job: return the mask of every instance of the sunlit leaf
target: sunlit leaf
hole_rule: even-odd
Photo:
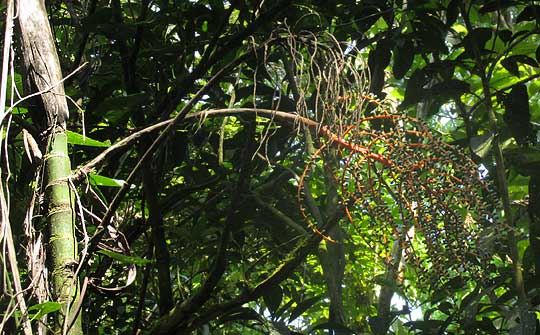
[[[92,173],[88,175],[91,183],[97,186],[116,187],[122,187],[125,183],[125,181],[108,177],[97,174]]]
[[[110,147],[110,144],[96,140],[93,139],[87,136],[82,136],[84,135],[68,130],[66,131],[67,135],[68,143],[75,145],[87,146],[92,147]]]
[[[282,300],[283,294],[282,290],[280,286],[276,286],[266,292],[263,296],[266,305],[272,314],[274,315],[280,305]]]
[[[516,21],[517,23],[521,22],[526,21],[538,20],[540,17],[540,5],[530,5],[526,7],[517,15]]]
[[[108,250],[98,250],[97,252],[104,255],[109,257],[124,264],[133,264],[141,266],[144,265],[149,264],[153,262],[153,260],[151,260],[134,256],[131,256],[118,253]]]
[[[483,158],[484,158],[490,153],[492,145],[492,142],[494,134],[490,132],[490,133],[485,134],[471,137],[470,142],[471,149],[472,149],[475,154]]]
[[[316,297],[309,298],[302,301],[293,309],[289,318],[289,323],[296,319],[320,300],[320,296],[314,296]]]
[[[28,309],[29,316],[31,320],[38,320],[40,319],[47,314],[52,313],[58,311],[62,308],[62,304],[61,304],[57,302],[44,302],[46,303],[42,303],[30,306]]]

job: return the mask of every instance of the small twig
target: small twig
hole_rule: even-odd
[[[41,95],[50,91],[57,86],[61,84],[66,80],[82,69],[82,68],[88,64],[89,63],[85,62],[74,70],[74,71],[69,74],[62,79],[48,86],[44,89],[40,91],[30,94],[24,97],[13,103],[10,107],[4,114],[0,115],[0,123],[3,122],[4,117],[12,111],[16,106],[25,101],[33,97]]]

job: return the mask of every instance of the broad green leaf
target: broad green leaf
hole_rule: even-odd
[[[512,88],[511,92],[503,96],[502,100],[505,108],[504,119],[509,129],[511,134],[516,140],[518,144],[523,145],[533,142],[534,135],[530,121],[531,119],[529,104],[529,97],[526,85],[517,85]]]
[[[520,76],[519,63],[529,65],[533,67],[538,67],[538,62],[534,59],[526,55],[513,55],[508,57],[507,57],[501,61],[501,65],[509,72],[514,75],[518,77]]]
[[[281,303],[283,295],[283,292],[280,286],[276,286],[266,292],[265,293],[263,297],[264,300],[266,305],[270,311],[273,316],[281,304]]]
[[[124,121],[134,112],[147,102],[149,98],[147,93],[135,93],[137,94],[115,96],[105,99],[92,110],[87,112],[102,116],[113,125],[115,125]]]
[[[110,147],[110,144],[89,138],[88,136],[84,136],[81,134],[68,130],[67,131],[67,137],[68,143],[75,145],[87,146],[94,147]]]
[[[349,328],[341,324],[333,322],[324,322],[316,325],[308,331],[308,334],[320,334],[315,330],[329,330],[338,331],[335,333],[342,334],[356,334],[356,332]]]
[[[470,142],[471,149],[472,149],[475,154],[482,158],[485,158],[489,153],[490,152],[493,139],[493,134],[494,133],[490,132],[489,133],[481,135],[471,137]]]
[[[125,184],[124,180],[115,179],[92,173],[89,176],[90,182],[94,185],[98,186],[115,187],[121,187]]]
[[[488,1],[485,1],[481,7],[480,6],[479,13],[481,14],[485,14],[490,12],[499,11],[500,11],[511,6],[516,4],[517,2],[514,0],[492,0]]]
[[[407,38],[399,42],[393,50],[394,57],[392,69],[395,77],[398,79],[404,78],[403,77],[411,67],[414,57],[414,48],[413,44],[411,40]]]
[[[28,307],[28,311],[30,319],[32,320],[36,320],[42,318],[44,315],[55,312],[61,309],[63,305],[57,302],[46,302],[44,303],[38,304]]]
[[[507,58],[506,58],[501,61],[501,65],[511,74],[517,77],[521,76],[520,75],[519,71],[519,67],[516,60],[509,57]]]
[[[426,76],[424,72],[420,70],[416,70],[407,81],[405,93],[405,98],[401,105],[401,108],[405,108],[417,103],[422,100],[426,90],[422,87],[426,84]]]
[[[498,32],[498,35],[501,40],[506,43],[510,41],[512,38],[512,33],[511,31],[507,29],[503,29]]]
[[[133,264],[141,266],[144,265],[149,264],[153,262],[153,260],[151,260],[134,256],[131,256],[125,255],[107,250],[98,250],[97,252],[120,262],[124,264]]]
[[[538,21],[540,17],[540,5],[531,5],[526,7],[519,13],[519,14],[516,19],[517,23],[525,21],[531,21],[535,20]]]
[[[529,65],[533,67],[538,67],[538,62],[534,59],[526,55],[513,55],[508,58],[511,58],[517,60],[515,61],[520,63]]]
[[[316,303],[320,300],[320,296],[317,296],[304,300],[297,305],[293,310],[289,318],[289,323],[296,319]]]
[[[540,47],[539,45],[536,49],[535,53],[536,61],[539,62],[540,62]]]
[[[408,326],[410,329],[415,330],[420,330],[426,333],[427,334],[436,334],[441,326],[445,323],[444,321],[440,320],[426,320],[424,321],[412,321],[405,323],[405,326]]]
[[[221,318],[220,319],[221,322],[229,321],[233,321],[246,320],[246,321],[253,320],[261,320],[261,316],[254,310],[252,308],[246,307],[243,307],[236,309],[230,313]]]
[[[445,22],[447,26],[450,26],[454,24],[458,16],[459,12],[459,5],[461,1],[459,0],[451,0],[447,7],[446,16],[446,22]]]
[[[488,28],[480,27],[482,28],[477,28],[467,34],[463,40],[463,45],[465,49],[465,53],[461,57],[469,58],[474,59],[475,57],[475,50],[482,51],[485,47],[486,43],[491,39],[493,33],[492,28]]]

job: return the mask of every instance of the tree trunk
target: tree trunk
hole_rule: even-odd
[[[391,302],[398,284],[397,279],[399,271],[399,265],[401,261],[403,248],[401,243],[397,238],[393,243],[391,254],[391,260],[387,266],[383,285],[381,285],[381,289],[378,300],[377,317],[373,319],[371,324],[373,333],[379,335],[387,334],[392,322],[393,318],[391,314]]]
[[[47,218],[50,235],[48,260],[52,286],[51,291],[55,300],[63,304],[63,308],[60,317],[54,327],[55,332],[66,331],[67,323],[70,317],[69,312],[70,306],[74,306],[78,297],[78,281],[75,275],[77,250],[74,227],[73,194],[68,181],[71,171],[67,142],[66,123],[68,116],[68,107],[62,82],[62,74],[53,36],[43,1],[37,0],[20,0],[19,5],[19,26],[26,79],[32,89],[40,93],[46,123],[41,125],[43,131],[48,134],[47,145],[47,153],[44,158],[45,168],[45,173],[47,181],[45,191],[48,208]],[[79,316],[68,333],[72,334],[83,334]]]
[[[335,324],[342,325],[346,325],[346,319],[343,307],[342,287],[345,265],[344,236],[341,228],[337,224],[329,233],[329,237],[333,239],[337,243],[330,243],[326,241],[322,241],[319,247],[318,253],[320,262],[323,269],[323,274],[326,284],[330,301],[329,316],[329,321]],[[328,333],[339,335],[346,333],[341,330],[333,330]]]

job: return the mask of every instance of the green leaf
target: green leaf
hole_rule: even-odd
[[[110,147],[110,144],[89,138],[88,136],[84,136],[81,134],[68,130],[67,131],[67,139],[69,144],[85,146],[96,147]]]
[[[540,176],[540,149],[526,147],[524,148],[518,148],[506,149],[504,152],[504,156],[509,166],[513,167],[521,174],[525,176]]]
[[[280,286],[276,286],[266,292],[263,297],[264,300],[266,305],[270,311],[273,316],[281,303],[283,295],[283,292]]]
[[[529,104],[529,97],[526,85],[517,85],[512,88],[510,93],[502,96],[502,101],[505,108],[505,112],[503,116],[504,120],[508,127],[512,135],[516,140],[518,144],[523,145],[533,142],[534,137],[534,133],[530,122],[531,118]]]
[[[333,322],[324,322],[316,325],[308,331],[308,334],[313,334],[311,333],[317,334],[313,331],[320,330],[330,330],[337,331],[337,333],[342,334],[356,334],[356,332],[345,326],[341,324]]]
[[[512,38],[512,33],[511,31],[507,29],[503,29],[498,32],[498,35],[501,40],[506,43],[510,41]]]
[[[411,22],[414,30],[414,35],[418,44],[419,51],[426,52],[440,52],[445,53],[448,51],[445,42],[445,37],[447,32],[447,28],[445,24],[433,15],[429,15],[426,13],[418,13],[418,17]]]
[[[517,23],[525,21],[529,21],[538,20],[540,17],[540,5],[531,5],[524,8],[517,17],[516,20]]]
[[[533,67],[538,67],[538,62],[534,59],[533,58],[526,55],[515,55],[508,57],[516,60],[516,61],[520,63],[529,65]]]
[[[515,59],[509,57],[507,58],[506,58],[501,61],[501,65],[510,73],[515,76],[518,77],[520,76],[519,69],[519,67]]]
[[[474,58],[475,52],[474,53],[475,48],[481,51],[485,48],[485,44],[491,39],[493,32],[491,28],[477,28],[467,34],[463,40],[463,45],[465,49],[465,55],[471,58]]]
[[[39,319],[43,317],[44,315],[55,312],[61,309],[63,305],[57,302],[46,302],[44,303],[38,304],[28,307],[28,311],[30,319],[33,320]]]
[[[516,1],[512,0],[490,0],[492,1],[487,1],[480,7],[479,12],[481,14],[485,14],[490,12],[499,11],[500,11],[516,4]]]
[[[144,93],[138,93],[136,94],[116,96],[104,99],[101,103],[92,110],[90,112],[96,115],[101,116],[114,125],[126,120],[135,110],[140,109],[140,106],[145,105],[148,101],[148,94]]]
[[[494,136],[492,132],[489,132],[489,133],[481,135],[471,137],[470,142],[471,149],[472,149],[475,154],[482,158],[485,158],[489,153],[491,149],[492,141]]]
[[[131,264],[140,265],[140,266],[152,263],[153,261],[148,259],[132,256],[125,255],[107,250],[98,250],[97,252],[120,262],[120,263],[127,264]]]
[[[97,186],[114,187],[121,187],[125,184],[124,180],[115,179],[96,174],[92,173],[89,174],[89,179],[92,184]]]
[[[439,329],[445,322],[440,320],[426,320],[424,321],[411,321],[404,324],[404,325],[409,327],[412,330],[420,330],[426,333],[431,334],[436,334]]]
[[[521,76],[520,75],[519,69],[519,65],[518,63],[526,64],[534,67],[538,67],[538,62],[534,59],[533,58],[526,55],[515,55],[507,57],[501,61],[501,65],[509,72],[517,77]]]
[[[401,79],[407,72],[410,68],[412,64],[414,57],[414,47],[412,41],[407,38],[398,42],[396,46],[393,51],[394,55],[394,60],[392,70],[396,79]]]
[[[317,302],[320,300],[320,296],[317,296],[304,300],[297,305],[292,311],[289,319],[289,323],[290,323],[301,315],[311,307]]]
[[[241,320],[261,320],[261,316],[254,310],[252,308],[246,307],[241,307],[239,308],[234,310],[230,313],[219,319],[222,322]]]
[[[446,26],[450,26],[454,24],[458,16],[459,12],[459,5],[461,2],[461,0],[451,0],[447,7],[446,16]]]
[[[423,71],[417,69],[411,76],[406,85],[405,95],[405,99],[402,103],[401,108],[407,107],[417,103],[422,99],[425,93],[425,89],[423,87],[426,82],[426,77]]]

